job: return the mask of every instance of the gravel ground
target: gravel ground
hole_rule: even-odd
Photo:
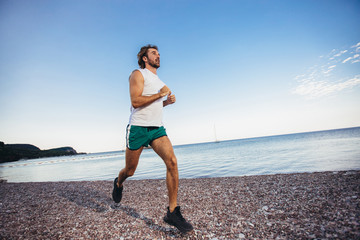
[[[124,186],[123,201],[117,205],[111,200],[112,181],[60,182],[32,183],[0,183],[0,239],[335,239],[360,239],[360,195],[360,171],[348,171],[346,172],[327,172],[215,178],[180,179],[179,202],[184,217],[192,223],[195,230],[187,234],[182,234],[176,229],[164,223],[162,219],[166,212],[167,202],[166,180],[128,180]]]

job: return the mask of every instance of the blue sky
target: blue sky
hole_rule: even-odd
[[[180,144],[213,141],[215,125],[217,137],[221,140],[360,126],[360,1],[271,1],[256,0],[196,1],[98,1],[0,0],[0,140],[6,143],[31,143],[43,149],[65,146],[71,146],[82,152],[98,152],[124,149],[125,143],[125,131],[130,111],[130,103],[128,91],[128,77],[132,70],[138,68],[136,55],[141,46],[150,43],[158,45],[161,56],[161,66],[158,71],[160,78],[170,87],[177,98],[176,104],[165,108],[164,123],[173,144]]]

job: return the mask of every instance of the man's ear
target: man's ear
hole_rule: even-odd
[[[147,56],[143,56],[142,59],[144,62],[147,62],[148,58],[147,60]]]

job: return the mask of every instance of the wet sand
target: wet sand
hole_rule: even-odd
[[[315,239],[360,239],[360,171],[349,171],[345,172],[329,172],[214,178],[181,179],[178,199],[184,217],[192,223],[195,230],[187,234],[182,234],[174,228],[164,223],[162,219],[166,212],[167,202],[167,193],[165,180],[128,180],[125,184],[122,203],[116,204],[111,200],[112,181],[24,183],[0,183],[0,239]]]

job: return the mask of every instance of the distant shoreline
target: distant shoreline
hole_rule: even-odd
[[[34,159],[50,157],[65,156],[77,155],[86,153],[78,153],[74,148],[70,147],[63,147],[50,149],[46,150],[42,150],[36,146],[29,144],[5,144],[4,142],[0,142],[0,163],[13,162],[21,160]]]

